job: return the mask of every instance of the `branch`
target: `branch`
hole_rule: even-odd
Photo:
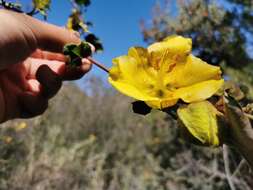
[[[13,3],[7,2],[4,0],[0,0],[0,6],[4,8],[5,9],[20,13],[24,13],[30,16],[33,16],[39,13],[39,12],[34,5],[33,9],[29,12],[24,12],[17,4]]]
[[[34,5],[33,8],[31,11],[26,13],[27,15],[32,16],[38,14],[39,12]]]
[[[218,170],[216,171],[214,171],[206,166],[201,164],[198,164],[198,168],[203,172],[204,172],[209,175],[210,175],[209,181],[216,179],[214,178],[217,177],[223,180],[226,180],[226,175],[222,172]],[[239,178],[233,177],[232,179],[234,183],[239,184],[241,184],[241,180],[237,179]]]
[[[15,3],[11,3],[7,2],[4,0],[0,0],[0,6],[1,6],[6,9],[9,10],[15,11],[16,12],[23,13],[23,12]]]
[[[235,186],[233,182],[230,169],[229,158],[229,152],[228,147],[227,145],[223,145],[223,154],[224,162],[226,177],[231,190],[236,190]]]
[[[109,73],[109,69],[107,68],[102,64],[95,60],[91,58],[86,58],[89,60],[95,65],[104,71],[108,73]]]
[[[242,159],[239,164],[236,168],[232,175],[232,177],[238,176],[237,175],[245,164],[247,164],[246,160],[244,159]]]

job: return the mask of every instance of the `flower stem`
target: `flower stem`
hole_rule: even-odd
[[[107,68],[103,65],[97,61],[89,57],[90,58],[86,58],[89,60],[95,65],[104,71],[108,73],[109,73],[109,69]]]

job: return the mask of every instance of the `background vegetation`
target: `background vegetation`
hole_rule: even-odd
[[[167,190],[230,190],[224,167],[223,159],[224,153],[222,148],[213,149],[192,145],[182,140],[175,121],[164,114],[159,112],[154,112],[147,116],[134,115],[131,110],[131,100],[107,87],[100,79],[90,76],[84,84],[86,92],[72,83],[67,83],[56,98],[51,101],[49,109],[43,116],[28,120],[17,120],[2,124],[0,130],[0,189],[23,190],[81,190],[85,189],[94,190]],[[252,4],[250,0],[204,1],[196,0],[194,1],[178,1],[176,13],[168,11],[173,7],[171,1],[163,2],[155,7],[154,17],[151,25],[147,24],[142,27],[144,38],[148,43],[159,40],[168,35],[176,33],[193,37],[194,52],[201,57],[211,63],[222,65],[227,77],[240,81],[240,86],[248,86],[248,90],[252,92],[252,69],[251,47],[252,23]],[[229,149],[229,165],[232,172],[232,181],[236,189],[251,190],[253,186],[253,176],[246,163],[235,150]]]

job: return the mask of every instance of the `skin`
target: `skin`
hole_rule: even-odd
[[[91,62],[87,59],[83,59],[81,67],[75,68],[70,68],[65,65],[66,57],[61,53],[64,45],[68,43],[80,43],[79,35],[71,31],[38,20],[26,15],[4,10],[0,10],[0,82],[0,123],[15,118],[30,118],[42,114],[47,108],[49,99],[56,95],[65,80],[75,80],[80,78],[91,69]]]

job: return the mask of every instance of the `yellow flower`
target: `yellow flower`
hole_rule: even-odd
[[[172,36],[165,39],[164,41],[153,44],[146,49],[141,47],[134,47],[130,48],[127,55],[118,57],[113,60],[114,65],[110,70],[109,81],[115,88],[124,94],[139,100],[144,101],[152,108],[161,109],[175,105],[179,99],[180,99],[187,103],[195,102],[204,100],[210,97],[218,91],[223,84],[223,80],[221,78],[221,71],[219,67],[213,66],[190,54],[192,44],[191,39],[178,36]]]

